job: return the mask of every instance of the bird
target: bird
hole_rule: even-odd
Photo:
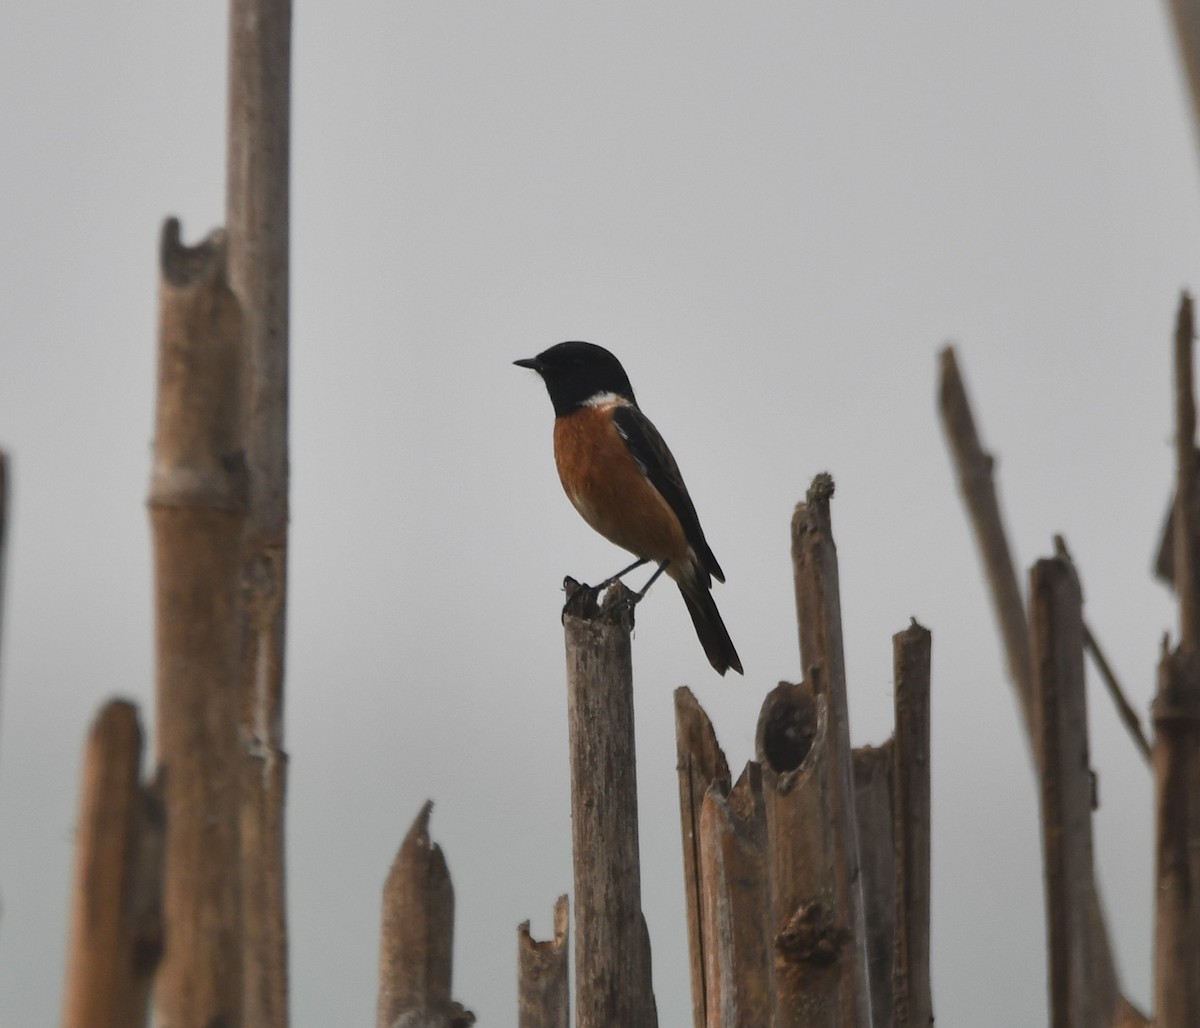
[[[562,487],[575,509],[595,531],[639,559],[601,584],[607,585],[652,560],[659,566],[632,602],[637,602],[664,571],[678,586],[708,660],[722,677],[729,668],[743,674],[742,664],[711,594],[712,578],[724,583],[725,576],[707,541],[675,459],[658,430],[639,407],[626,372],[617,357],[600,345],[579,341],[557,343],[534,357],[514,361],[515,365],[538,372],[546,387],[554,410],[554,456]]]

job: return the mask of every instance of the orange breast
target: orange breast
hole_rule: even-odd
[[[661,562],[666,560],[681,561],[688,555],[689,547],[681,525],[669,506],[636,464],[611,420],[611,405],[583,408],[555,421],[554,448],[559,476],[567,496],[589,525],[612,542],[638,556]]]

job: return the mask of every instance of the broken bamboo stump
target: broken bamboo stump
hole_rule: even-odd
[[[722,782],[729,788],[730,775],[726,759],[717,742],[711,721],[689,689],[681,685],[674,692],[677,746],[677,769],[679,780],[685,895],[692,991],[694,1028],[706,1028],[707,1021],[705,933],[702,928],[702,889],[700,869],[700,820],[705,797],[713,783]]]
[[[62,1028],[133,1028],[147,1023],[151,982],[162,949],[161,898],[162,819],[154,797],[139,783],[143,740],[135,705],[114,699],[105,705],[94,720],[86,742],[76,843],[75,868]]]
[[[879,746],[860,746],[853,749],[854,789],[866,934],[867,970],[870,986],[872,1025],[881,1028],[892,1025],[894,961],[897,950],[897,876],[896,827],[893,809],[894,795],[894,740],[890,738]]]
[[[649,938],[641,908],[631,650],[633,611],[629,591],[618,582],[605,593],[603,608],[594,590],[568,579],[563,584],[569,598],[563,613],[567,672],[575,917],[576,1016],[578,1028],[609,1028],[626,1025],[650,1028],[658,1023],[652,987]]]
[[[518,927],[518,1001],[519,1007],[518,1028],[570,1028],[569,955],[568,933],[569,923],[568,897],[564,895],[557,899],[554,910],[553,938],[542,941],[533,940],[528,920]]]
[[[769,929],[770,892],[767,872],[767,829],[760,765],[750,761],[731,790],[725,779],[716,778],[703,799],[699,827],[702,931],[705,941],[706,1024],[711,1028],[754,1028],[773,1024],[775,996],[773,936]]]
[[[473,1014],[451,999],[454,904],[453,888],[442,849],[430,839],[428,826],[433,804],[427,801],[410,827],[392,863],[383,890],[377,1028],[467,1028],[476,1021]]]
[[[157,753],[164,777],[166,828],[163,907],[166,945],[155,988],[159,1019],[171,1028],[208,1028],[215,1024],[240,1025],[242,993],[239,797],[237,580],[246,488],[240,429],[241,315],[227,284],[224,235],[217,232],[194,248],[181,244],[178,221],[170,219],[163,226],[160,255],[158,390],[153,469],[149,498],[155,557],[157,684]]]

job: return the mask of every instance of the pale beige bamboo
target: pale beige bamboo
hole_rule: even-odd
[[[475,1018],[451,999],[454,902],[453,888],[442,849],[430,839],[428,825],[433,804],[427,801],[410,828],[392,864],[383,889],[377,1028],[456,1028],[473,1024]]]
[[[249,1028],[286,1028],[288,1016],[284,809],[287,765],[283,734],[288,508],[288,319],[291,0],[230,0],[226,223],[230,283],[244,313],[246,375],[244,393],[245,446],[250,475],[250,503],[243,541],[240,593],[242,629],[242,815],[244,954],[244,1021]]]
[[[909,628],[893,636],[893,653],[895,684],[894,787],[896,890],[896,919],[893,979],[893,1023],[896,1028],[928,1028],[933,1022],[930,951],[931,893],[931,787],[930,740],[931,633],[913,619]]]
[[[804,503],[797,506],[792,523],[792,553],[802,665],[828,703],[828,745],[829,800],[836,857],[833,866],[837,917],[843,920],[850,933],[850,957],[839,965],[843,978],[841,991],[845,1027],[869,1025],[870,1009],[865,926],[863,916],[847,697],[842,635],[838,564],[829,511],[835,484],[827,473],[815,477]]]
[[[897,872],[893,807],[893,740],[889,738],[882,745],[857,747],[853,750],[854,790],[857,821],[867,946],[867,963],[870,986],[872,1025],[881,1028],[892,1023],[893,997],[893,968],[896,939]]]
[[[707,1028],[766,1028],[773,1023],[774,987],[772,934],[769,929],[770,889],[766,868],[767,827],[759,764],[750,761],[731,790],[726,779],[715,779],[702,801],[699,823],[702,891],[701,914],[705,942],[706,1020]]]
[[[136,1028],[147,1023],[148,982],[159,955],[160,930],[144,920],[141,902],[146,893],[157,893],[161,886],[160,868],[143,861],[142,832],[156,830],[147,818],[139,774],[143,741],[135,705],[114,699],[101,708],[89,732],[84,756],[79,817],[75,838],[76,853],[63,1020],[63,1028]]]
[[[700,869],[700,843],[699,824],[704,797],[714,782],[723,781],[728,786],[730,775],[726,759],[718,744],[710,719],[687,687],[681,685],[674,692],[678,768],[686,909],[691,977],[694,1028],[705,1028],[707,1007],[705,975],[706,960],[705,951],[706,940],[701,921],[702,891]]]
[[[1037,740],[1042,762],[1041,798],[1046,906],[1050,1023],[1055,1028],[1091,1028],[1100,1021],[1096,1005],[1094,955],[1090,898],[1093,891],[1093,861],[1091,828],[1092,782],[1089,760],[1083,657],[1083,628],[1079,585],[1069,561],[1061,558],[1038,560],[1030,575],[1030,596],[1035,700],[1040,732]]]
[[[164,772],[167,827],[164,898],[165,952],[155,989],[160,1023],[171,1028],[206,1028],[241,1024],[241,945],[238,757],[238,630],[236,612],[238,558],[245,503],[245,476],[240,433],[241,320],[237,302],[226,283],[225,241],[218,232],[194,249],[181,245],[177,220],[167,221],[162,233],[157,414],[153,473],[149,499],[154,541],[157,620],[157,751]]]
[[[1196,410],[1193,367],[1194,323],[1191,297],[1185,294],[1180,303],[1174,342],[1174,383],[1176,418],[1176,506],[1174,520],[1174,583],[1180,606],[1180,645],[1172,652],[1165,652],[1160,662],[1158,687],[1152,710],[1155,731],[1154,762],[1156,802],[1155,1028],[1178,1028],[1200,1024],[1200,567],[1200,486],[1195,459]]]
[[[651,978],[649,939],[641,907],[630,633],[634,622],[630,594],[620,583],[609,590],[605,611],[598,608],[594,592],[568,579],[563,583],[569,599],[563,618],[566,645],[575,915],[576,1022],[579,1028],[612,1028],[623,1025],[651,1028],[658,1023]]]
[[[553,938],[539,942],[532,938],[528,920],[518,927],[518,974],[519,1028],[570,1028],[569,953],[568,933],[569,923],[568,898],[565,894],[555,903]]]

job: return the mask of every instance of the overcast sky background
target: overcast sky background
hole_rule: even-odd
[[[487,1025],[515,1024],[516,924],[549,934],[553,900],[572,886],[560,582],[565,573],[594,582],[623,565],[625,556],[586,528],[561,493],[551,458],[551,407],[539,380],[509,363],[569,337],[600,342],[621,356],[645,409],[671,444],[729,583],[715,593],[747,672],[722,681],[709,668],[674,589],[660,584],[639,611],[634,649],[643,889],[661,1025],[682,1027],[690,1018],[671,691],[688,683],[711,714],[732,767],[750,759],[759,702],[776,681],[800,676],[787,541],[790,512],[818,471],[833,473],[853,742],[878,742],[891,730],[891,637],[914,615],[933,631],[933,976],[938,1023],[986,1028],[1046,1022],[1038,804],[985,589],[934,410],[936,351],[954,339],[988,447],[997,452],[1003,506],[1020,566],[1050,552],[1052,532],[1065,532],[1081,570],[1089,619],[1139,710],[1148,709],[1161,634],[1176,624],[1170,598],[1148,573],[1172,478],[1169,339],[1178,295],[1200,272],[1200,184],[1187,109],[1164,6],[1104,0],[1081,5],[607,3],[402,3],[296,4],[293,99],[292,516],[287,717],[293,1025],[299,1028],[373,1023],[381,884],[396,847],[427,796],[456,888],[455,994]],[[151,540],[145,510],[153,410],[157,230],[174,213],[193,242],[222,220],[226,25],[222,5],[151,2],[62,6],[7,0],[0,40],[0,444],[13,455],[14,488],[0,706],[0,1024],[48,1025],[59,1017],[80,750],[89,720],[109,695],[133,696],[152,725]],[[1102,802],[1094,823],[1100,880],[1126,991],[1148,1006],[1152,917],[1152,782],[1099,688],[1091,688],[1092,751]]]

